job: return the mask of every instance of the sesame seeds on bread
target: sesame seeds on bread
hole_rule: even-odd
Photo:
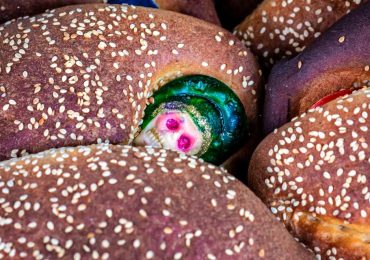
[[[112,1],[106,0],[0,0],[0,24],[15,18],[26,16],[30,16],[38,14],[50,9],[71,5],[79,4],[100,3],[112,3]],[[193,16],[215,24],[219,24],[219,20],[212,0],[154,0],[136,0],[123,0],[119,1],[113,1],[113,3],[126,4],[133,4],[142,5],[148,2],[152,2],[153,6],[157,6],[161,9],[169,10],[178,12]]]
[[[103,2],[103,0],[0,0],[0,24],[15,18],[33,15],[41,13],[48,9],[56,8],[69,5],[90,3]]]
[[[264,129],[267,134],[287,122],[292,118],[308,110],[315,102],[328,95],[343,89],[349,89],[369,85],[370,75],[370,50],[369,46],[370,38],[370,3],[366,3],[342,18],[320,37],[301,53],[292,59],[280,62],[274,66],[269,77],[266,89],[264,111]]]
[[[260,59],[261,63],[268,67],[285,57],[293,56],[302,51],[315,39],[318,37],[340,18],[367,1],[368,0],[351,0],[347,1],[337,0],[322,0],[318,1],[312,0],[265,0],[240,25],[236,27],[234,32]]]
[[[254,57],[233,35],[218,27],[194,18],[172,12],[121,5],[91,5],[71,6],[53,10],[44,14],[0,26],[0,121],[0,160],[28,153],[33,153],[56,147],[72,146],[94,143],[107,140],[115,144],[119,143],[126,144],[132,142],[139,129],[145,107],[154,91],[167,82],[184,75],[201,74],[213,77],[226,84],[236,93],[243,104],[251,127],[255,127],[258,110],[257,106],[259,91],[260,74]]]
[[[88,258],[113,259],[162,259],[312,259],[311,254],[292,238],[280,223],[270,215],[268,211],[255,195],[221,168],[205,163],[198,159],[162,149],[139,148],[102,144],[86,147],[62,148],[1,162],[0,167],[1,185],[0,194],[0,257],[47,259],[84,259]]]
[[[370,257],[369,235],[370,229],[370,181],[370,151],[369,144],[370,136],[369,125],[370,103],[370,88],[364,88],[330,102],[323,106],[312,109],[271,133],[259,146],[253,155],[249,169],[249,176],[250,186],[272,211],[287,227],[295,235],[314,249],[316,254],[329,259],[365,259]]]

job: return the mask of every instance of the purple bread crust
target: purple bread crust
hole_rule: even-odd
[[[106,3],[106,0],[0,0],[0,24],[13,19],[24,16],[32,16],[43,12],[48,9],[52,9],[64,6],[77,4],[100,3]],[[213,0],[157,0],[157,3],[161,9],[166,9],[182,13],[202,19],[215,24],[220,24],[214,5]],[[138,1],[138,5],[140,5],[140,1]]]
[[[297,104],[304,95],[309,92],[315,81],[319,79],[323,84],[319,87],[338,88],[347,88],[353,85],[341,85],[341,81],[344,77],[346,82],[356,82],[357,76],[351,81],[349,75],[341,75],[337,74],[333,76],[333,72],[347,72],[363,70],[370,64],[370,2],[353,11],[349,14],[341,19],[304,51],[292,59],[282,61],[275,65],[272,70],[266,87],[266,91],[264,113],[264,130],[266,134],[286,123],[291,118],[298,115],[294,112],[303,112],[302,109],[297,109]],[[319,92],[314,95],[320,98],[327,94],[325,88],[321,88]],[[333,84],[337,86],[328,86]]]
[[[370,87],[366,87],[330,102],[322,106],[312,109],[291,121],[267,136],[254,152],[249,168],[249,186],[287,227],[293,234],[308,245],[323,259],[369,259],[370,255],[369,237],[370,231],[370,203],[369,199],[370,175],[370,130],[369,126],[370,104]]]
[[[0,163],[0,184],[5,185],[0,191],[0,224],[0,244],[11,242],[0,255],[19,257],[21,255],[54,259],[58,256],[65,259],[88,259],[98,257],[103,259],[151,259],[312,259],[312,255],[291,237],[280,222],[271,216],[260,200],[246,187],[222,169],[193,158],[168,151],[149,148],[135,148],[127,146],[116,146],[103,144],[87,147],[65,148],[53,150]]]
[[[103,2],[103,0],[0,0],[0,23],[3,23],[12,19],[18,18],[18,17],[34,15],[43,12],[48,9],[56,8],[69,5],[80,4],[94,3],[99,2]]]
[[[231,87],[244,105],[251,129],[257,128],[258,102],[260,78],[256,61],[253,56],[237,38],[219,27],[191,17],[169,11],[114,5],[97,4],[64,7],[19,22],[15,21],[0,27],[0,161],[26,153],[34,153],[53,148],[91,144],[107,140],[114,144],[130,144],[138,132],[146,105],[150,103],[150,98],[157,89],[173,79],[187,75],[201,74],[216,78]],[[85,27],[76,27],[78,23],[83,23]],[[16,35],[22,35],[22,39],[18,40]]]

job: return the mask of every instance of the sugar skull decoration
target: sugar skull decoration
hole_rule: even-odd
[[[158,5],[155,0],[108,0],[108,3],[111,4],[125,4],[141,6],[154,8],[158,8]]]
[[[226,160],[230,155],[242,145],[247,131],[247,120],[243,105],[235,93],[227,86],[221,82],[211,77],[199,75],[181,77],[168,83],[153,94],[154,101],[147,106],[141,127],[142,130],[133,143],[136,145],[146,145],[165,148],[200,157],[209,162],[219,164]]]

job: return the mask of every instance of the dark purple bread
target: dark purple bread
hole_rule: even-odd
[[[367,3],[341,19],[324,34],[300,54],[289,60],[280,62],[274,66],[268,80],[266,91],[264,114],[264,127],[266,134],[287,122],[289,119],[302,113],[308,109],[318,100],[341,89],[347,89],[360,86],[363,84],[368,84],[370,77],[370,3]]]
[[[370,112],[370,88],[365,88],[311,110],[281,127],[265,138],[253,155],[249,169],[249,182],[250,186],[272,211],[287,227],[293,234],[312,248],[318,256],[324,259],[370,259],[370,126],[369,122]]]
[[[293,56],[301,52],[338,20],[356,8],[361,8],[362,4],[369,0],[353,0],[349,1],[339,0],[272,0],[264,0],[253,13],[246,17],[244,21],[235,28],[234,32],[252,51],[259,59],[260,63],[269,69],[276,62],[284,58]]]
[[[202,75],[214,78],[228,86],[237,95],[245,110],[250,130],[255,129],[257,123],[260,76],[257,64],[252,54],[232,34],[216,26],[188,16],[168,11],[116,5],[95,4],[65,7],[19,22],[11,22],[0,29],[0,160],[27,153],[34,153],[52,148],[90,144],[107,140],[114,144],[130,144],[140,131],[140,127],[146,106],[152,102],[153,93],[167,83],[179,77],[191,75]]]
[[[220,25],[220,22],[213,0],[154,0],[158,5],[159,8],[162,9],[174,11],[178,12],[198,18],[215,24]]]
[[[196,159],[165,150],[157,150],[150,148],[133,148],[129,146],[115,146],[102,144],[88,147],[63,148],[7,161],[0,163],[1,188],[0,193],[0,230],[1,244],[0,257],[48,259],[96,259],[257,259],[313,259],[312,255],[291,237],[282,224],[272,217],[267,209],[251,191],[224,170]]]
[[[0,24],[15,18],[33,15],[41,13],[48,9],[58,8],[63,6],[76,4],[95,3],[100,1],[98,0],[0,0]]]
[[[52,9],[64,6],[75,4],[102,3],[126,3],[133,4],[140,6],[147,4],[152,3],[151,7],[157,6],[159,8],[179,12],[199,18],[216,24],[220,24],[214,4],[212,0],[136,0],[116,0],[112,1],[106,0],[0,0],[0,24],[2,23],[18,17],[35,15],[43,12],[48,9]]]

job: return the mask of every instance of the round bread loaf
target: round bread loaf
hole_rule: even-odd
[[[66,259],[123,259],[178,259],[312,259],[311,254],[292,238],[280,223],[271,216],[260,200],[242,184],[222,169],[196,159],[165,150],[155,150],[151,148],[133,148],[129,146],[115,146],[103,144],[87,147],[63,148],[7,161],[0,163],[1,189],[0,206],[0,256],[7,258]]]
[[[293,117],[298,115],[306,111],[316,102],[325,96],[332,94],[342,89],[347,89],[356,88],[365,84],[369,84],[370,76],[370,50],[369,46],[370,38],[370,3],[367,3],[352,12],[340,20],[309,47],[300,54],[289,60],[281,62],[274,66],[269,77],[266,89],[264,121],[264,127],[266,134],[287,122]]]
[[[352,0],[348,1],[336,0],[322,0],[318,1],[304,0],[296,0],[292,1],[280,0],[265,0],[259,5],[257,9],[243,21],[240,25],[236,27],[234,33],[260,58],[261,64],[263,64],[268,68],[277,61],[285,57],[297,54],[305,49],[312,41],[323,33],[334,23],[353,9],[368,0]]]
[[[26,153],[33,153],[53,148],[94,143],[107,140],[112,143],[130,144],[144,130],[137,143],[166,147],[167,138],[178,138],[179,149],[195,155],[203,154],[214,163],[220,163],[245,142],[245,133],[255,131],[257,122],[260,74],[254,57],[234,36],[218,27],[190,17],[171,12],[120,5],[98,4],[66,7],[18,22],[13,22],[0,27],[0,122],[0,160]],[[160,130],[152,134],[152,128],[166,119],[171,131],[185,120],[186,126],[178,132],[161,135]],[[174,118],[161,117],[166,113],[172,113]],[[179,113],[183,121],[173,122]],[[146,106],[151,105],[148,113],[143,118]],[[216,151],[217,156],[208,156],[211,150]],[[183,132],[194,137],[177,136]]]
[[[139,0],[0,0],[0,23],[2,23],[18,17],[34,15],[41,13],[48,9],[56,8],[69,5],[78,4],[98,3],[121,4],[129,4],[148,7],[165,9],[183,13],[217,24],[219,24],[219,20],[212,0]]]
[[[44,12],[45,10],[59,7],[69,5],[89,3],[95,3],[100,1],[98,0],[0,0],[0,23],[3,23],[12,19],[24,16],[34,15],[40,13]]]
[[[370,88],[365,88],[330,102],[323,106],[312,109],[270,134],[259,146],[253,155],[249,170],[249,183],[252,188],[271,210],[287,227],[290,231],[313,249],[317,255],[329,259],[366,259],[370,258],[370,160],[370,133],[369,126],[370,104]]]

